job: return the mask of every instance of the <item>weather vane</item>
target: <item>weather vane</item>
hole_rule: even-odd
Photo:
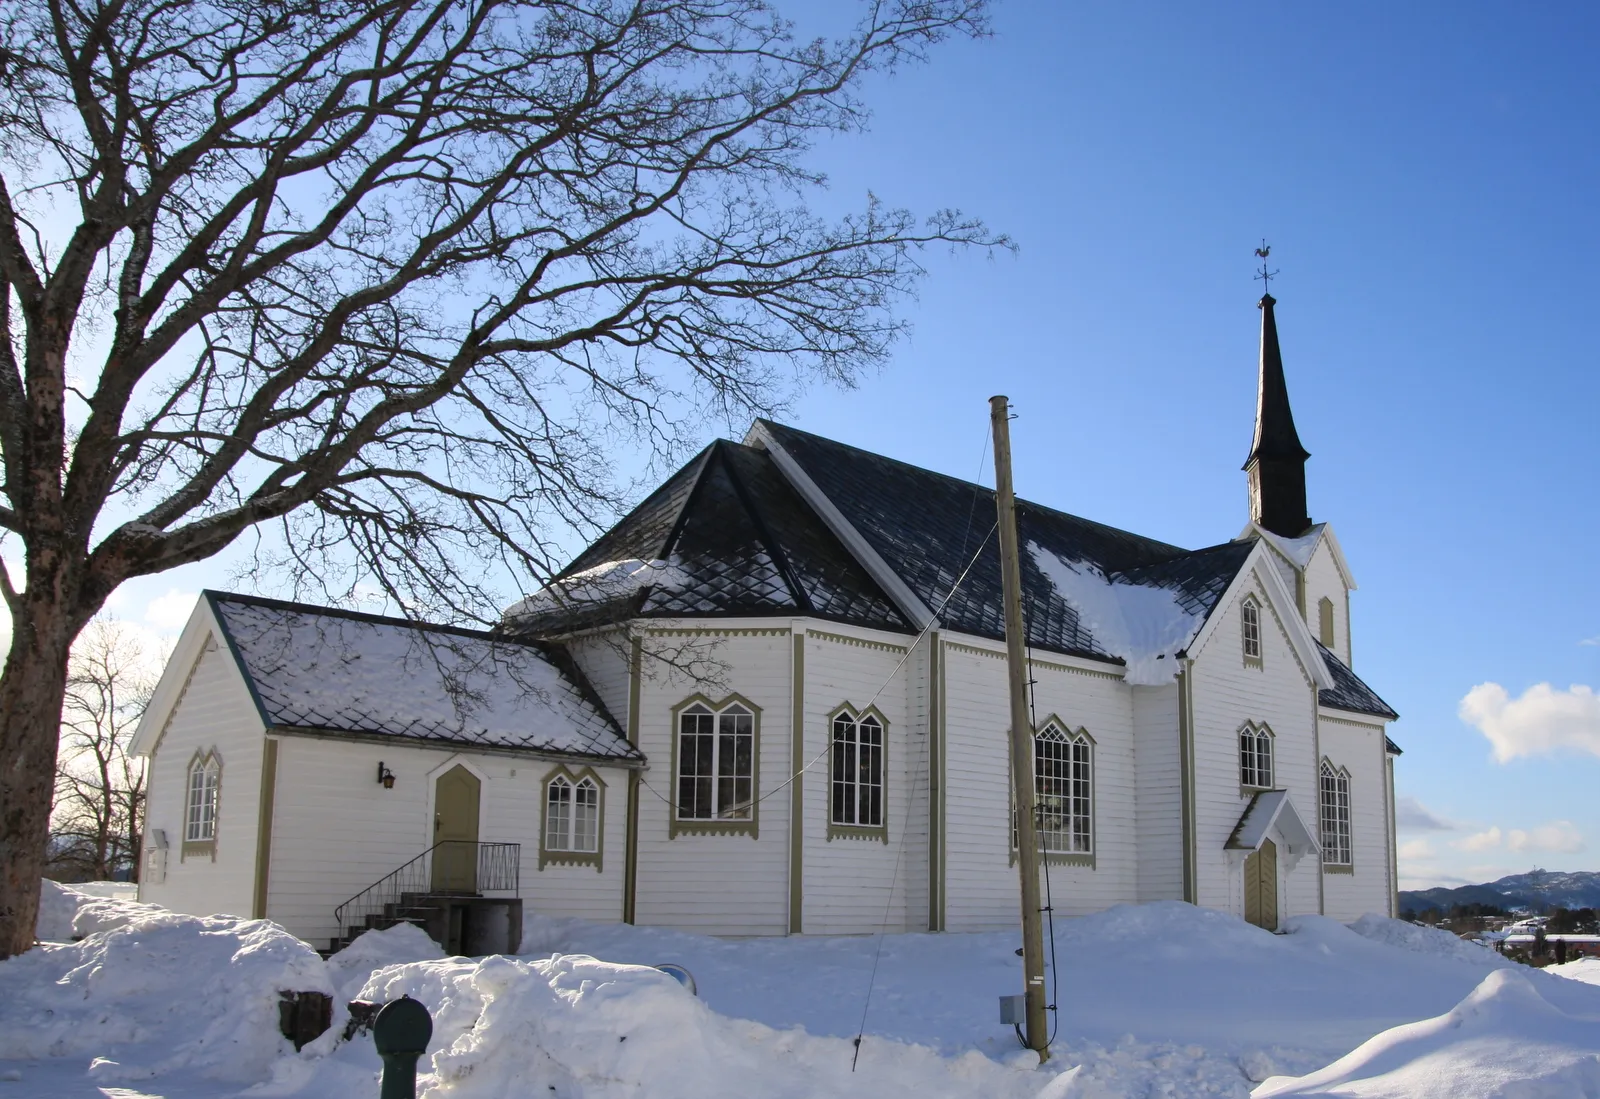
[[[1270,253],[1270,247],[1263,237],[1261,246],[1254,250],[1254,254],[1263,261],[1260,271],[1255,275],[1256,279],[1263,281],[1264,285],[1264,292],[1270,293],[1270,279],[1277,276],[1278,271],[1274,270],[1269,271],[1266,261]]]

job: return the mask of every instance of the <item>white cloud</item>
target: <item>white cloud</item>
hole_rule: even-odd
[[[1397,829],[1403,831],[1453,831],[1457,826],[1436,814],[1425,806],[1415,797],[1408,795],[1399,795],[1395,802],[1395,816]]]
[[[1581,646],[1600,646],[1600,635],[1597,636],[1583,639],[1577,643]]]
[[[1502,686],[1491,682],[1474,686],[1461,701],[1458,712],[1462,720],[1475,727],[1490,741],[1496,761],[1503,763],[1520,756],[1531,756],[1569,749],[1600,756],[1600,696],[1589,686],[1575,685],[1562,692],[1543,682],[1527,689],[1520,697],[1513,700]]]
[[[1572,853],[1584,850],[1583,836],[1571,821],[1555,821],[1529,830],[1513,829],[1507,833],[1507,846],[1514,851],[1536,851]]]
[[[1475,852],[1492,849],[1500,845],[1502,838],[1501,829],[1497,826],[1493,826],[1488,829],[1468,836],[1454,842],[1454,846],[1464,851]]]
[[[1398,849],[1399,858],[1405,860],[1415,860],[1431,858],[1435,853],[1429,840],[1423,839],[1416,839],[1402,843]]]
[[[150,600],[145,609],[144,621],[162,631],[171,632],[181,631],[194,609],[198,593],[173,588],[163,595]]]

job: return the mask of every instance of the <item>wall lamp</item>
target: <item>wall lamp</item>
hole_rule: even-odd
[[[393,789],[396,777],[393,771],[387,768],[383,762],[379,761],[377,767],[377,782],[387,789]]]

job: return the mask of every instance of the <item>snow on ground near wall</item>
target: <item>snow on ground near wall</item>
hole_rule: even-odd
[[[1600,1017],[1576,1017],[1555,1007],[1535,988],[1529,970],[1505,969],[1492,973],[1456,1007],[1437,1017],[1401,1026],[1378,1035],[1326,1068],[1298,1079],[1271,1078],[1252,1094],[1253,1099],[1299,1096],[1337,1096],[1352,1099],[1591,1099],[1600,1095]]]
[[[425,1099],[612,1099],[783,1099],[840,1095],[1076,1099],[1218,1096],[1246,1099],[1259,1081],[1304,1088],[1322,1069],[1394,1028],[1448,1013],[1490,977],[1507,972],[1528,986],[1553,1045],[1541,1063],[1582,1067],[1586,1048],[1562,1020],[1600,1015],[1600,987],[1524,968],[1446,934],[1371,916],[1350,927],[1319,917],[1300,917],[1274,936],[1220,913],[1174,902],[1125,907],[1055,923],[1061,1017],[1052,1062],[1038,1071],[997,1018],[996,998],[1021,986],[1012,933],[722,940],[664,930],[528,916],[521,958],[449,959],[413,927],[370,933],[326,964],[268,923],[173,916],[148,907],[90,900],[78,913],[79,945],[45,947],[0,965],[0,1032],[13,1032],[0,1057],[56,1057],[4,1063],[0,1099],[102,1099],[84,1068],[96,1053],[121,1063],[95,1070],[108,1079],[156,1070],[156,1080],[117,1093],[122,1099],[219,1097],[211,1057],[237,1029],[240,998],[289,980],[309,988],[302,963],[337,994],[335,1029],[297,1055],[276,1037],[275,1019],[259,1018],[244,1051],[253,1072],[249,1096],[326,1099],[375,1094],[379,1064],[369,1037],[339,1042],[347,998],[418,997],[435,1016],[435,1042],[421,1064]],[[1514,1070],[1526,1035],[1490,1011],[1485,1038],[1416,1073],[1443,1080],[1469,1099],[1503,1094],[1470,1088],[1487,1073]],[[700,984],[697,1000],[645,964],[686,964]],[[857,1072],[849,1068],[871,969],[882,945]],[[1434,1047],[1391,1043],[1401,1069],[1435,1055]],[[1429,1092],[1368,1090],[1350,1095],[1425,1095]],[[1515,1040],[1496,1046],[1490,1039],[1503,1030]],[[1509,1003],[1526,1014],[1528,998]]]
[[[1186,611],[1174,590],[1110,579],[1093,563],[1069,560],[1031,541],[1026,548],[1039,570],[1052,584],[1060,598],[1072,606],[1098,646],[1108,654],[1122,658],[1127,665],[1126,682],[1139,685],[1158,685],[1169,682],[1177,672],[1176,653],[1188,645],[1203,621],[1203,614]]]
[[[117,1082],[155,1078],[176,1070],[204,1078],[249,1083],[265,1078],[274,1062],[291,1049],[278,1033],[278,990],[332,991],[325,964],[309,946],[268,921],[180,915],[150,906],[94,899],[79,906],[73,930],[87,937],[73,944],[43,944],[0,965],[0,1059],[101,1058],[90,1070],[96,1082]]]

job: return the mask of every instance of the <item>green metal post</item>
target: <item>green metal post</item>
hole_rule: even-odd
[[[416,1062],[426,1049],[433,1030],[430,1014],[421,1003],[407,996],[387,1004],[378,1012],[373,1025],[373,1036],[376,1049],[384,1065],[379,1099],[416,1099]]]

